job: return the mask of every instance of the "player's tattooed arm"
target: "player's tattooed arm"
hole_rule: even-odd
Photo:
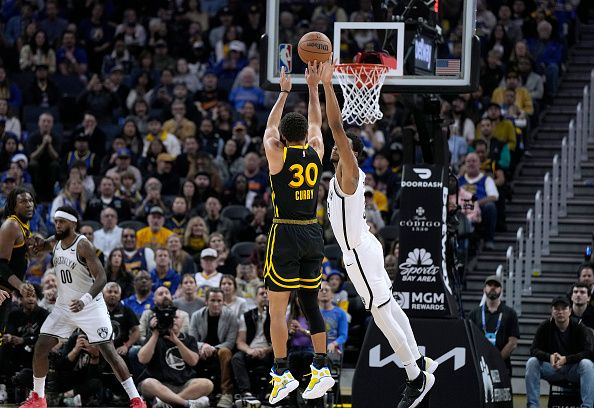
[[[321,72],[322,81],[326,98],[326,111],[328,118],[328,123],[339,153],[339,169],[337,169],[337,177],[341,190],[348,195],[352,194],[356,191],[359,175],[359,169],[357,160],[343,126],[341,112],[335,92],[331,82],[335,64],[327,62],[322,65]]]
[[[96,254],[96,250],[92,243],[87,240],[80,240],[78,244],[78,254],[84,259],[89,270],[94,279],[94,282],[88,292],[93,299],[100,293],[101,293],[107,281],[105,270],[101,264]]]

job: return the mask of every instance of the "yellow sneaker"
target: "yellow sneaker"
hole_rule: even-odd
[[[274,370],[271,370],[270,374],[273,379],[269,382],[274,385],[272,391],[269,397],[269,404],[275,404],[280,401],[286,397],[294,390],[299,386],[299,382],[293,377],[289,370],[287,370],[281,375],[277,375]]]
[[[334,386],[335,380],[332,378],[328,367],[322,367],[321,369],[317,369],[312,365],[310,365],[311,371],[311,378],[309,383],[305,391],[303,392],[302,397],[305,399],[314,399],[322,397],[326,392]]]

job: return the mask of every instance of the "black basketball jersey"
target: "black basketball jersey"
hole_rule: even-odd
[[[277,174],[270,176],[272,189],[272,201],[274,209],[274,217],[279,219],[300,220],[311,220],[316,218],[317,201],[322,165],[318,155],[313,147],[307,144],[303,146],[290,146],[284,148],[284,164],[282,170]]]
[[[15,276],[24,281],[24,279],[28,264],[26,240],[31,236],[30,228],[28,223],[24,223],[15,215],[7,216],[7,219],[11,219],[17,222],[23,234],[24,242],[13,246],[10,260],[8,265]],[[2,288],[10,290],[12,286],[8,282],[7,280],[0,279],[0,288]]]

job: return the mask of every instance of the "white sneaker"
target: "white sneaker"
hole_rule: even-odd
[[[217,405],[217,408],[232,408],[233,406],[233,396],[230,394],[226,393],[221,396]]]
[[[311,378],[309,383],[305,391],[303,392],[302,397],[305,399],[314,399],[322,397],[326,392],[334,386],[335,382],[330,373],[329,369],[325,366],[320,369],[316,369],[313,365],[310,365],[311,371]]]
[[[281,375],[277,375],[272,369],[270,373],[272,378],[271,383],[273,384],[273,388],[271,393],[269,397],[269,404],[275,404],[285,398],[294,390],[299,386],[299,382],[293,377],[289,370],[287,370]]]
[[[172,408],[171,405],[168,404],[162,401],[157,397],[155,397],[155,400],[152,406],[152,408]]]
[[[64,405],[71,407],[82,407],[82,400],[80,394],[78,394],[74,396],[69,398],[64,398]]]
[[[207,396],[203,396],[198,399],[194,400],[189,400],[188,402],[189,404],[189,408],[209,408],[210,406],[210,401],[208,397]]]

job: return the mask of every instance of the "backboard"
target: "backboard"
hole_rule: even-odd
[[[278,90],[281,65],[291,72],[294,91],[306,91],[304,72],[306,65],[300,59],[297,52],[297,44],[302,35],[311,31],[319,31],[325,33],[333,43],[334,57],[340,63],[351,63],[358,52],[367,51],[385,51],[397,58],[396,68],[389,71],[381,92],[438,93],[457,93],[470,92],[478,88],[480,48],[479,39],[474,35],[476,15],[476,0],[448,3],[459,4],[459,10],[453,10],[449,4],[447,10],[439,7],[439,0],[370,0],[348,1],[327,0],[312,2],[305,0],[267,0],[266,31],[261,40],[261,87],[268,90]]]

